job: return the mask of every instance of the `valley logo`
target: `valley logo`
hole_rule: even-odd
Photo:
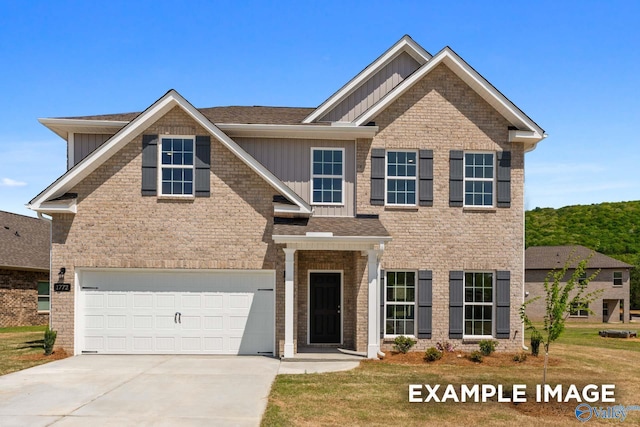
[[[577,419],[582,422],[588,421],[594,417],[601,419],[608,419],[617,420],[621,422],[625,420],[629,411],[640,411],[640,406],[634,405],[631,406],[617,405],[610,407],[593,407],[586,403],[580,403],[575,409],[575,415]]]

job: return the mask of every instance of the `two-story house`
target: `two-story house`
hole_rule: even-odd
[[[45,119],[39,121],[68,142],[68,171],[30,202],[29,208],[53,217],[52,275],[65,284],[52,294],[52,327],[58,331],[58,343],[72,353],[272,354],[291,359],[302,348],[339,347],[360,352],[373,359],[400,335],[415,336],[420,350],[446,339],[471,350],[481,338],[498,338],[501,350],[517,350],[523,344],[518,309],[524,293],[524,155],[546,136],[541,128],[448,47],[432,56],[406,35],[316,108],[246,107],[196,108],[172,89],[140,113]]]

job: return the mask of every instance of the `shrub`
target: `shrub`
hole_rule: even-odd
[[[483,359],[483,353],[480,353],[482,352],[475,350],[477,351],[474,351],[468,356],[471,361],[478,363],[482,363]]]
[[[526,361],[527,357],[527,355],[525,352],[521,352],[516,354],[513,356],[513,361],[520,363]]]
[[[438,341],[435,348],[441,352],[453,352],[455,349],[457,347],[448,341],[444,341],[443,343],[439,342]]]
[[[437,348],[435,347],[431,347],[427,349],[425,353],[424,360],[428,362],[432,362],[438,360],[443,357],[443,352]]]
[[[530,340],[531,350],[532,355],[537,357],[539,353],[539,351],[540,345],[542,341],[542,337],[541,333],[536,330],[533,330]]]
[[[409,337],[403,336],[399,336],[395,338],[394,343],[394,348],[399,352],[405,354],[418,342]]]
[[[47,327],[47,328],[44,333],[44,354],[47,355],[51,355],[53,352],[53,350],[57,335],[57,332]]]
[[[492,340],[482,340],[479,342],[479,346],[480,350],[484,356],[488,356],[495,351],[495,349],[498,344],[496,341]]]

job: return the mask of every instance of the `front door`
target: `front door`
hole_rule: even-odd
[[[341,341],[341,317],[340,313],[341,305],[341,273],[318,272],[310,274],[310,296],[309,300],[310,306],[309,312],[310,320],[310,343],[324,343],[339,344]]]

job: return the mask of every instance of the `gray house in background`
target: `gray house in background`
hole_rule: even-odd
[[[2,211],[0,211],[0,327],[35,325],[47,324],[49,320],[50,298],[49,268],[50,264],[50,226],[48,222],[39,219]]]
[[[588,292],[603,289],[597,300],[590,305],[592,315],[586,310],[574,310],[568,319],[572,321],[597,322],[629,322],[630,282],[630,265],[580,245],[571,246],[541,246],[527,248],[525,252],[525,301],[540,296],[541,298],[527,306],[527,313],[532,320],[537,321],[542,320],[545,310],[545,304],[544,281],[551,270],[562,268],[568,259],[575,259],[567,273],[567,280],[571,275],[579,261],[587,258],[593,253],[588,265],[585,277],[590,277],[595,271],[600,270],[597,276],[588,285]]]

